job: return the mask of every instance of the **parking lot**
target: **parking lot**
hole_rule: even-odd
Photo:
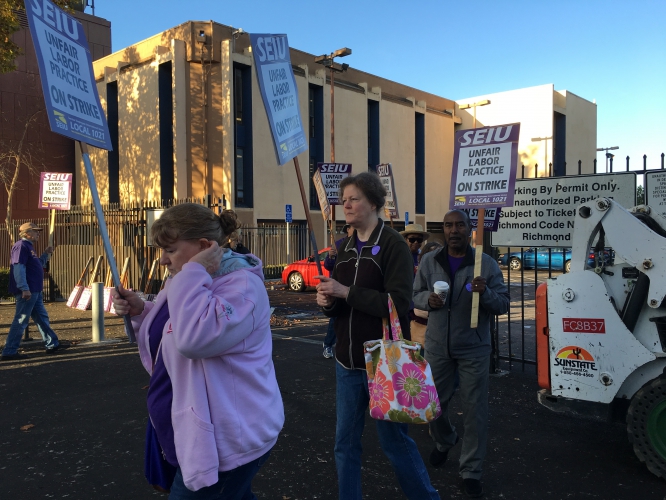
[[[0,397],[4,403],[3,424],[0,428],[2,498],[28,500],[51,498],[140,499],[165,497],[152,491],[143,478],[143,442],[147,415],[145,400],[148,377],[139,362],[137,350],[123,339],[121,320],[107,315],[107,337],[120,340],[99,346],[85,343],[90,337],[90,312],[74,311],[59,303],[46,305],[58,334],[74,344],[58,356],[46,357],[37,342],[27,343],[28,362],[5,362],[0,365]],[[590,422],[556,414],[540,406],[536,400],[536,380],[532,374],[515,369],[505,376],[491,378],[490,407],[490,439],[484,479],[488,499],[577,498],[663,500],[666,494],[666,483],[652,475],[634,456],[623,424]],[[334,360],[323,359],[321,345],[327,321],[315,305],[313,291],[298,293],[269,289],[269,295],[273,308],[274,362],[285,405],[286,422],[271,459],[255,480],[255,494],[263,500],[337,499],[336,475],[333,454],[335,419],[335,395]],[[372,420],[368,415],[363,443],[364,454],[363,477],[365,497],[374,500],[393,500],[403,498],[389,464],[379,448]],[[444,469],[427,469],[442,498],[464,498],[456,467],[460,443]],[[412,426],[410,431],[425,458],[432,448],[426,426]],[[0,343],[4,340],[14,307],[0,304]],[[451,419],[460,429],[461,415],[457,395],[452,402]]]

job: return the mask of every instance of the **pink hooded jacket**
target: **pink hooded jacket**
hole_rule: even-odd
[[[152,320],[168,298],[170,317],[164,327],[161,350],[165,366],[172,382],[173,396],[171,413],[177,459],[187,488],[193,491],[218,483],[218,471],[229,471],[259,458],[274,446],[284,422],[283,406],[272,359],[272,340],[270,328],[270,309],[259,260],[253,256],[242,256],[226,252],[222,262],[221,275],[212,278],[199,263],[187,263],[167,284],[154,303],[146,302],[143,314],[131,318],[136,330],[141,360],[148,373],[152,372],[148,333]],[[233,265],[234,259],[245,259],[241,266]]]

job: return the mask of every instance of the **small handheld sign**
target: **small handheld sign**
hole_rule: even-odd
[[[319,162],[317,166],[328,202],[331,206],[343,204],[339,198],[340,182],[345,178],[350,176],[352,172],[352,164],[334,163],[325,163]]]
[[[40,176],[40,192],[38,209],[69,210],[71,205],[71,190],[73,177],[73,173],[62,173],[42,172]]]
[[[386,164],[381,164],[376,166],[376,171],[386,191],[385,204],[384,208],[386,217],[390,219],[398,218],[399,214],[397,198],[391,163]]]
[[[324,220],[328,220],[331,213],[331,208],[327,197],[327,193],[322,180],[322,176],[319,170],[316,170],[313,176],[313,183],[315,187],[320,205],[322,216]]]

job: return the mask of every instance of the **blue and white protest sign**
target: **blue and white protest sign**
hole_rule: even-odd
[[[250,34],[251,43],[258,82],[271,129],[279,165],[282,165],[308,149],[306,136],[304,132],[301,119],[297,88],[291,64],[287,35],[261,34]]]
[[[102,149],[112,150],[106,118],[100,103],[92,67],[92,59],[83,28],[80,22],[47,0],[26,0],[25,4],[27,16],[39,66],[43,92],[51,130],[57,133]]]

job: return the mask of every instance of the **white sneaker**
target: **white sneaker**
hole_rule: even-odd
[[[328,346],[324,346],[323,354],[324,358],[328,358],[327,359],[334,357],[333,348]]]

